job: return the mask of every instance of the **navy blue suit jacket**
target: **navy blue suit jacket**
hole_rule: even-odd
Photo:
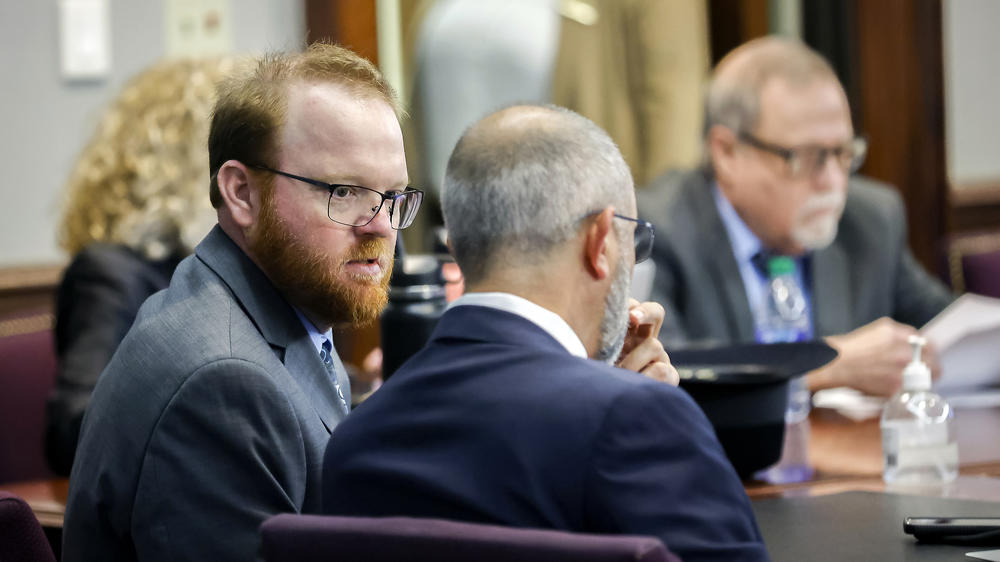
[[[485,307],[461,305],[446,312],[427,346],[402,366],[387,383],[337,427],[326,452],[323,477],[324,511],[331,514],[374,516],[406,515],[580,532],[655,535],[685,560],[767,560],[767,553],[744,490],[701,410],[683,390],[599,362],[573,357],[545,331],[519,316]]]

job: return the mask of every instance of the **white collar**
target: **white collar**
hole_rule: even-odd
[[[555,339],[572,355],[583,358],[587,358],[587,352],[581,340],[564,319],[557,314],[526,299],[509,293],[497,292],[474,292],[465,294],[449,305],[449,309],[458,306],[466,305],[487,307],[507,312],[521,317],[535,324]]]

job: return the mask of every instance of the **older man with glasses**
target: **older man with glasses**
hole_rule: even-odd
[[[446,169],[442,205],[454,256],[465,276],[467,292],[444,313],[428,345],[409,360],[332,435],[324,466],[324,511],[335,514],[376,516],[407,515],[592,533],[655,535],[684,560],[767,560],[767,555],[745,492],[704,414],[685,392],[654,378],[676,383],[677,375],[657,338],[664,309],[651,303],[628,303],[629,286],[634,264],[648,257],[653,246],[652,226],[637,218],[631,174],[616,146],[598,126],[567,109],[521,105],[492,114],[470,128],[457,143]]]
[[[316,43],[303,53],[270,55],[222,84],[209,133],[210,198],[218,213],[218,225],[178,267],[168,288],[148,299],[98,383],[84,420],[70,485],[64,531],[63,560],[177,560],[246,561],[258,557],[260,525],[269,515],[320,510],[320,472],[324,450],[333,428],[347,416],[351,404],[348,377],[332,345],[332,328],[374,322],[385,305],[397,231],[411,224],[423,194],[409,187],[395,93],[373,65],[344,48]]]
[[[669,173],[638,194],[640,214],[655,224],[660,235],[653,257],[656,267],[653,298],[668,310],[660,338],[668,348],[695,343],[729,343],[760,340],[768,281],[766,257],[792,257],[794,275],[803,288],[808,320],[799,334],[801,338],[823,337],[841,353],[834,362],[807,375],[811,390],[844,386],[875,395],[889,395],[900,387],[902,370],[909,359],[907,337],[944,308],[952,298],[947,289],[918,265],[907,246],[904,206],[895,189],[852,176],[866,157],[867,141],[854,131],[846,95],[830,65],[806,46],[788,39],[764,38],[748,42],[725,57],[715,71],[706,96],[705,165],[701,171]]]

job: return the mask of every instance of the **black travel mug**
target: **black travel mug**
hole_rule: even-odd
[[[383,351],[383,380],[387,380],[403,363],[425,345],[447,305],[445,297],[445,285],[440,261],[434,255],[404,255],[396,259],[390,283],[388,303],[381,317],[381,339]]]

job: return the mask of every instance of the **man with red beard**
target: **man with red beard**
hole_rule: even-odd
[[[907,337],[943,309],[953,299],[948,290],[918,265],[907,246],[904,206],[896,190],[869,180],[849,177],[863,161],[868,143],[853,130],[846,94],[826,60],[799,42],[771,37],[751,41],[726,56],[716,68],[706,96],[704,153],[707,163],[702,171],[668,173],[638,194],[640,214],[663,232],[652,255],[656,266],[652,298],[668,310],[660,338],[668,349],[694,342],[722,344],[755,340],[762,317],[768,277],[758,257],[782,255],[793,257],[811,322],[809,337],[822,337],[840,352],[837,360],[807,375],[810,390],[847,386],[872,395],[890,396],[901,384],[901,372],[911,357]],[[930,362],[934,351],[925,347]]]
[[[395,94],[373,65],[344,48],[316,43],[304,53],[271,55],[222,83],[210,130],[210,198],[218,213],[218,225],[178,267],[168,288],[147,300],[95,389],[83,426],[71,480],[64,531],[63,560],[253,560],[258,551],[258,524],[274,513],[319,511],[322,455],[331,431],[349,412],[350,390],[346,373],[331,344],[332,327],[372,323],[386,303],[396,231],[411,224],[423,194],[409,188]]]

